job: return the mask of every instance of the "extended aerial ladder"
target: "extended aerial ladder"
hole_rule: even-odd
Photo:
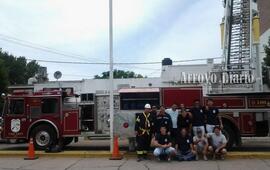
[[[212,89],[208,93],[222,93],[245,92],[258,92],[262,91],[262,84],[261,67],[259,59],[259,30],[259,19],[257,11],[257,6],[254,0],[223,0],[225,10],[225,14],[221,26],[223,56],[223,60],[222,64],[218,67],[214,68],[213,72],[220,73],[218,77],[219,79],[218,83],[212,85]],[[246,80],[243,80],[243,83],[239,83],[240,79],[237,84],[230,80],[236,77],[241,79],[247,78],[243,76],[245,75],[251,79],[253,79],[252,83],[246,83]],[[225,75],[227,79],[225,82]]]
[[[226,69],[231,70],[249,70],[251,66],[250,64],[251,60],[251,38],[250,34],[251,26],[250,28],[251,23],[250,14],[250,7],[249,0],[231,0],[231,2],[229,5],[229,0],[226,6],[230,6],[231,7],[227,7],[230,13],[230,17],[227,17],[227,24],[228,24],[226,32],[228,40],[227,41],[227,45],[228,43],[227,49],[224,49],[225,65]]]

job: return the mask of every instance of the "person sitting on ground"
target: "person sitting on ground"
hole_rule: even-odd
[[[208,147],[209,152],[212,154],[213,154],[213,159],[215,159],[218,155],[223,160],[227,152],[225,147],[226,147],[227,142],[226,137],[222,134],[221,129],[219,126],[215,126],[217,127],[214,127],[214,133],[208,133],[207,136],[210,140],[211,146]]]
[[[199,160],[199,154],[202,154],[203,155],[203,159],[206,161],[208,160],[207,156],[208,142],[207,138],[203,135],[201,130],[199,127],[197,130],[197,136],[194,136],[193,139],[194,148],[196,152],[196,160]]]
[[[176,145],[177,157],[179,161],[190,161],[195,159],[196,152],[195,151],[193,147],[192,137],[190,136],[185,128],[181,129],[180,133],[177,138],[176,141]]]
[[[153,145],[156,147],[153,154],[156,156],[158,160],[164,159],[169,161],[171,160],[171,156],[175,155],[175,150],[172,146],[171,138],[170,137],[167,133],[167,131],[166,127],[162,126],[161,128],[160,126],[160,133],[156,133],[156,134],[153,140]]]

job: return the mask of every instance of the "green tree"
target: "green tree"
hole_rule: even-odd
[[[40,67],[40,65],[34,60],[32,61],[28,63],[27,62],[26,68],[25,79],[27,80],[31,77],[35,76],[35,75],[38,71]]]
[[[266,55],[266,56],[263,60],[265,65],[268,66],[270,66],[270,38],[269,36],[268,45],[265,45],[264,48]]]
[[[8,77],[8,81],[10,85],[22,84],[26,84],[28,79],[31,77],[33,77],[38,71],[40,67],[40,66],[36,61],[32,61],[27,63],[27,61],[25,57],[17,57],[13,55],[6,52],[3,52],[0,48],[0,59],[3,61],[5,69],[7,73]]]
[[[270,87],[269,73],[270,69],[269,70],[270,66],[270,38],[269,36],[268,45],[265,45],[264,48],[266,55],[263,59],[263,66],[262,71],[263,79],[263,83],[268,85]]]
[[[140,74],[136,74],[132,71],[128,71],[120,70],[115,69],[113,72],[113,77],[116,78],[142,78],[144,77]],[[101,76],[97,75],[94,76],[95,79],[108,79],[109,77],[109,71],[101,73]]]
[[[0,93],[6,92],[8,84],[9,84],[8,80],[8,76],[7,71],[5,67],[4,62],[1,58],[0,61]]]
[[[0,96],[3,92],[4,94],[7,90],[7,87],[9,83],[8,80],[8,76],[7,71],[5,67],[4,62],[1,58],[0,61]],[[3,100],[1,96],[0,99],[0,114],[2,111],[4,101]]]

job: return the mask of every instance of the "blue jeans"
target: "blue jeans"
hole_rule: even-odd
[[[174,153],[175,153],[175,149],[172,147],[168,147],[170,148],[155,148],[154,153],[153,152],[154,156],[156,156],[157,157],[161,155],[170,155]]]
[[[191,151],[191,150],[187,151],[182,152],[184,151],[179,151],[177,154],[177,159],[180,161],[188,161],[195,160],[195,156]]]

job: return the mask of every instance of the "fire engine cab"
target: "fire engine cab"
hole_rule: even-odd
[[[76,96],[68,96],[64,93],[60,91],[53,91],[47,92],[45,91],[32,93],[32,92],[22,90],[13,93],[12,95],[4,96],[6,100],[5,101],[4,109],[2,114],[1,123],[2,132],[1,134],[2,138],[9,139],[26,139],[33,138],[35,147],[40,149],[44,149],[50,145],[56,144],[59,138],[64,138],[64,144],[66,145],[70,143],[73,139],[72,137],[80,135],[79,108],[76,102]]]

